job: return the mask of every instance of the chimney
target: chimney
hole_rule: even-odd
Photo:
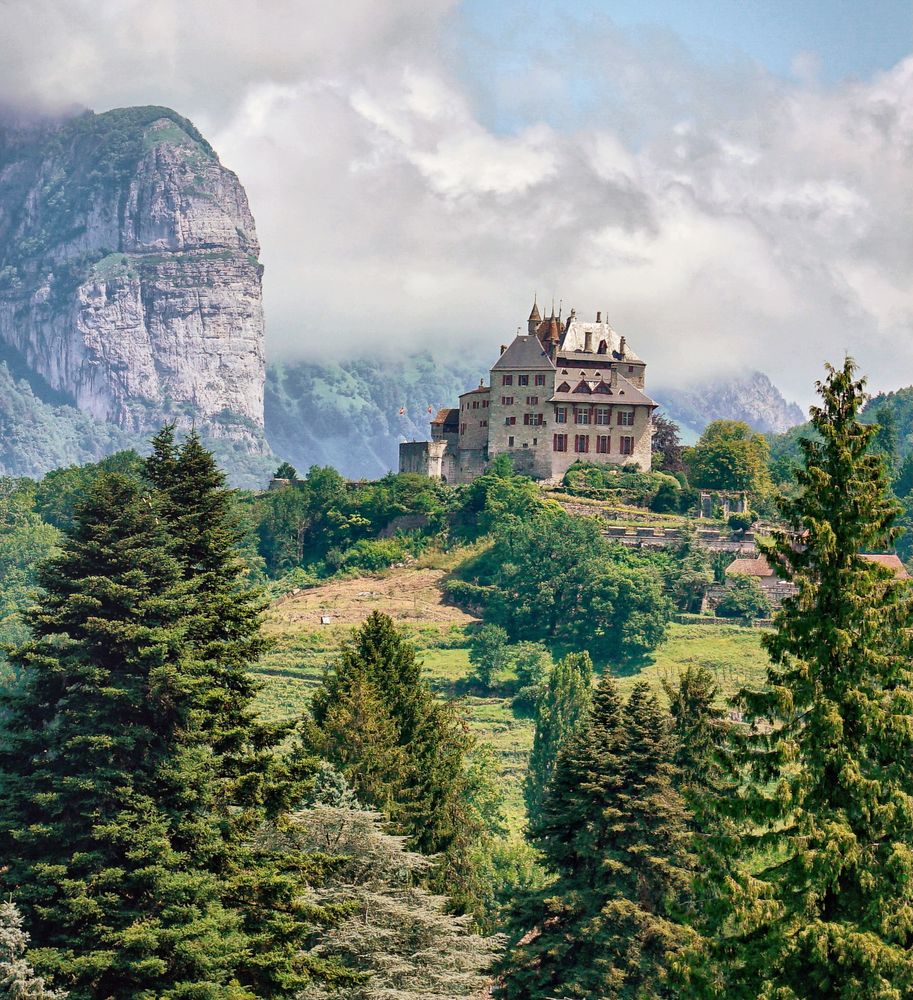
[[[585,341],[584,348],[585,352],[589,353],[593,353],[593,334],[591,330],[586,330],[585,335]]]
[[[623,335],[620,339],[619,353],[622,359],[625,355],[626,339]]]
[[[596,316],[596,321],[597,323],[601,323],[601,315],[602,317],[601,311],[597,311]]]
[[[557,339],[553,339],[549,341],[548,351],[549,357],[554,364],[557,356],[558,343]]]
[[[501,346],[500,344],[500,354],[504,355],[503,354],[507,349],[507,345],[502,344]]]
[[[618,372],[617,367],[613,364],[612,369],[610,383],[611,388],[613,391],[617,390],[618,384]]]

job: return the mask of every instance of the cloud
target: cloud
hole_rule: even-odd
[[[552,292],[583,315],[603,309],[652,367],[653,378],[667,382],[740,365],[760,368],[802,400],[825,361],[851,349],[879,386],[895,386],[913,376],[913,58],[870,80],[821,86],[814,53],[796,53],[797,79],[783,81],[738,55],[713,67],[702,64],[669,32],[623,33],[607,19],[573,23],[545,49],[499,48],[463,34],[458,6],[449,2],[350,2],[308,9],[292,0],[228,6],[209,0],[7,2],[0,97],[34,109],[79,103],[100,109],[131,103],[169,103],[198,123],[247,187],[263,247],[269,349],[274,355],[327,356],[430,347],[442,353],[493,349],[523,323],[533,290],[549,305]]]

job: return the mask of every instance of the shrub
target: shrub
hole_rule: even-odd
[[[727,592],[717,607],[717,615],[721,617],[739,619],[747,621],[757,618],[767,617],[770,613],[770,605],[766,595],[755,578],[742,575],[734,577],[732,582],[727,588]]]

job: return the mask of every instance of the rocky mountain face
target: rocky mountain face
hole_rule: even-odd
[[[252,452],[266,451],[263,435],[264,338],[259,251],[254,222],[243,187],[190,122],[165,107],[126,108],[97,115],[87,112],[65,120],[22,123],[0,116],[0,344],[66,403],[127,433],[146,433],[170,418],[185,426],[193,420],[208,438],[223,438]]]
[[[737,376],[724,376],[676,387],[649,387],[650,395],[660,404],[661,410],[685,431],[696,437],[710,422],[720,419],[744,421],[758,431],[765,433],[781,433],[804,421],[805,417],[800,407],[794,402],[788,402],[765,374],[755,371]]]

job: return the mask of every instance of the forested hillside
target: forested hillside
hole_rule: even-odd
[[[28,479],[0,480],[0,640],[10,645],[0,669],[0,859],[0,986],[14,974],[18,995],[100,1000],[121,996],[321,1000],[600,997],[680,998],[782,996],[816,1000],[835,975],[876,997],[880,980],[913,985],[910,931],[872,918],[872,894],[893,914],[910,902],[896,860],[913,849],[904,812],[876,807],[913,793],[908,726],[913,598],[905,573],[859,557],[895,548],[894,522],[913,500],[904,406],[892,397],[875,426],[859,420],[863,391],[850,366],[830,372],[801,461],[791,474],[771,464],[768,441],[744,423],[715,420],[689,449],[665,426],[653,473],[577,464],[559,489],[542,489],[500,458],[472,484],[455,487],[410,474],[350,483],[333,468],[281,466],[273,489],[233,492],[199,437],[163,429],[146,449]],[[726,574],[733,558],[755,548],[777,563],[801,600],[785,600],[776,616],[756,581]],[[821,944],[844,934],[845,966],[832,964]],[[747,491],[750,507],[726,517],[721,500]],[[698,487],[717,498],[709,517],[697,518]],[[829,852],[835,830],[853,852]],[[829,897],[834,870],[849,890]],[[726,594],[715,607],[703,603],[712,587]]]

